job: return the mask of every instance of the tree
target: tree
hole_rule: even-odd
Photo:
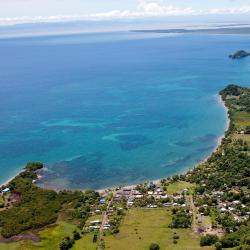
[[[222,244],[220,242],[216,242],[215,245],[215,249],[218,250],[222,250]]]
[[[62,242],[61,242],[59,246],[60,250],[68,250],[69,248],[68,249],[68,244],[64,241]]]
[[[81,237],[79,233],[80,232],[75,231],[74,230],[73,235],[74,240],[79,240]]]
[[[156,243],[152,243],[150,246],[149,250],[160,250],[160,246]]]
[[[215,235],[204,235],[206,236],[202,236],[200,242],[200,246],[209,246],[214,244],[218,241],[218,237]]]

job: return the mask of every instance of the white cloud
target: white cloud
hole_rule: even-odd
[[[160,5],[159,3],[155,2],[147,2],[144,0],[139,0],[138,3],[138,9],[143,13],[150,16],[150,15],[154,16],[154,15],[158,16],[162,16],[181,15],[187,15],[198,14],[198,12],[190,7],[188,8],[178,8],[171,5]]]
[[[191,7],[183,8],[176,7],[172,5],[167,5],[161,4],[157,1],[137,0],[137,7],[135,11],[127,10],[114,10],[107,12],[97,13],[86,15],[74,15],[52,16],[37,16],[31,17],[27,16],[11,18],[0,18],[0,24],[8,25],[9,24],[25,23],[44,22],[76,21],[82,20],[85,21],[111,20],[123,19],[133,19],[145,17],[151,17],[178,16],[202,15],[225,14],[250,14],[250,5],[246,5],[233,8],[216,8],[207,10],[203,10],[195,9]]]

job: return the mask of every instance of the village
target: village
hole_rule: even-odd
[[[237,187],[234,187],[234,195],[232,195],[232,189],[228,189],[227,191],[215,191],[208,194],[203,194],[195,193],[195,188],[190,183],[182,181],[174,182],[170,180],[164,180],[160,182],[151,182],[135,186],[105,190],[101,194],[99,205],[95,210],[91,211],[93,218],[98,218],[89,221],[89,225],[84,229],[89,230],[96,230],[101,232],[106,231],[110,231],[115,225],[113,219],[117,214],[125,216],[127,210],[137,208],[147,209],[151,210],[156,209],[165,209],[173,211],[181,210],[189,217],[191,222],[189,226],[195,233],[199,233],[201,235],[214,234],[221,238],[226,233],[225,229],[219,222],[223,223],[223,221],[218,221],[219,217],[225,217],[227,220],[232,219],[233,221],[232,225],[228,227],[228,232],[233,232],[236,225],[244,222],[248,220],[250,216],[250,212],[248,207],[242,203],[239,191],[237,194]],[[167,188],[177,186],[181,183],[182,188],[175,192],[169,192]],[[176,227],[182,228],[182,225],[177,225]]]

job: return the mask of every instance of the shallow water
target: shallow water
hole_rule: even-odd
[[[182,172],[208,156],[213,150],[225,129],[227,119],[223,107],[218,101],[217,92],[230,82],[250,86],[250,57],[236,62],[227,58],[229,54],[239,49],[250,50],[250,36],[216,35],[190,35],[166,36],[154,34],[123,33],[92,34],[50,37],[25,38],[0,40],[0,158],[1,182],[5,181],[17,173],[27,161],[41,161],[46,163],[48,170],[40,185],[55,188],[100,188],[117,185],[122,185],[160,178]]]

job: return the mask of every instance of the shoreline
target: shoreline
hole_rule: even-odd
[[[229,114],[228,115],[229,110],[222,99],[221,95],[219,94],[216,95],[218,104],[220,104],[223,108],[225,112],[226,116],[226,122],[224,131],[224,135],[220,135],[222,136],[218,137],[217,142],[212,152],[204,159],[198,162],[198,163],[187,169],[185,169],[178,174],[186,174],[186,172],[197,167],[197,166],[206,162],[213,153],[217,151],[217,149],[221,146],[222,142],[222,141],[225,137],[225,135],[228,130],[230,125],[230,121]],[[108,187],[99,189],[93,189],[97,192],[101,193],[101,194],[106,192],[108,190],[114,190],[118,188],[131,188],[131,189],[135,187],[139,184],[141,184],[142,183],[137,183],[135,184],[130,184],[122,186],[123,185],[119,186]],[[10,178],[6,181],[0,184],[0,187],[6,186],[18,175],[24,171],[24,167],[22,170],[17,173],[14,177]],[[161,179],[151,180],[145,180],[145,182],[151,182],[157,185],[159,184],[161,180],[165,178],[167,178],[167,175],[166,177],[162,177]],[[39,178],[37,179],[42,179],[43,177],[39,175]],[[84,191],[84,190],[85,189],[81,190]]]

